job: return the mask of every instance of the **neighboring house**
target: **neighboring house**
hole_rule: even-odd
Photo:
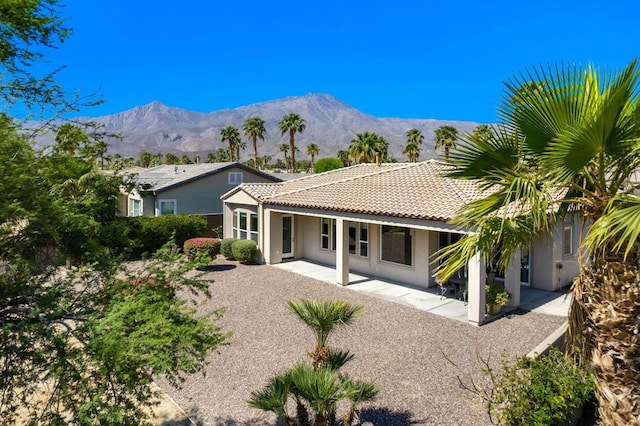
[[[224,235],[257,241],[260,252],[260,261],[273,265],[289,258],[302,258],[336,267],[336,283],[347,286],[349,270],[424,288],[437,285],[434,278],[435,252],[467,232],[448,223],[458,209],[484,195],[475,182],[442,177],[446,167],[443,163],[431,160],[419,163],[362,164],[279,183],[263,184],[245,183],[224,194]],[[512,294],[511,306],[520,305],[520,284],[546,290],[554,290],[569,285],[578,272],[576,249],[578,245],[577,223],[567,223],[558,226],[553,238],[547,237],[520,251],[503,277],[506,289]],[[484,321],[486,269],[482,259],[478,254],[467,267],[469,321],[478,324]]]
[[[223,206],[220,196],[234,187],[244,182],[280,182],[279,178],[238,163],[228,162],[224,163],[208,163],[181,165],[163,165],[143,170],[133,177],[136,188],[126,194],[126,201],[125,216],[136,216],[145,215],[156,216],[172,214],[199,214],[208,216],[213,222],[222,223]]]

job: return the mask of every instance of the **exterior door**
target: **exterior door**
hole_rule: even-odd
[[[521,249],[521,260],[520,277],[520,281],[522,285],[530,285],[530,248],[526,247]]]
[[[294,239],[293,216],[289,215],[282,215],[282,258],[289,258],[293,257],[294,249],[293,251]]]

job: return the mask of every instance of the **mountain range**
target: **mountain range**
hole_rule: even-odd
[[[299,159],[306,158],[306,145],[316,143],[319,147],[319,158],[333,156],[341,149],[347,149],[350,142],[357,134],[365,131],[374,132],[382,136],[388,141],[390,155],[404,161],[402,150],[405,143],[407,130],[414,128],[421,130],[425,139],[420,159],[432,158],[434,154],[433,143],[435,129],[444,125],[454,126],[460,133],[471,131],[479,124],[474,122],[425,119],[381,118],[364,113],[329,95],[312,93],[304,96],[292,96],[230,109],[224,109],[208,113],[196,112],[169,106],[157,101],[115,114],[93,118],[81,117],[77,121],[93,121],[104,125],[107,131],[124,135],[122,140],[113,139],[109,141],[109,154],[118,152],[123,155],[136,157],[140,151],[186,153],[191,156],[198,154],[202,155],[228,146],[221,142],[220,129],[232,124],[242,132],[243,122],[250,117],[259,117],[265,120],[265,141],[259,141],[258,154],[263,155],[281,156],[278,146],[289,141],[287,135],[282,135],[277,125],[284,115],[291,113],[299,114],[305,121],[306,129],[296,136],[296,145],[300,150]],[[243,137],[248,149],[241,153],[241,162],[252,157],[252,145],[248,138]]]

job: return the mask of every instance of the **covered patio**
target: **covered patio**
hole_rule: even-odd
[[[455,296],[441,296],[438,287],[420,288],[387,280],[355,273],[349,273],[346,289],[402,304],[443,317],[464,322],[468,322],[468,308],[467,303]],[[521,285],[519,289],[520,297],[520,305],[518,309],[566,318],[571,301],[570,293],[563,291],[548,291],[536,289]],[[276,268],[288,271],[331,284],[336,284],[336,267],[318,263],[305,259],[298,259],[271,265]],[[483,323],[513,311],[515,307],[506,307],[497,315],[485,315]]]

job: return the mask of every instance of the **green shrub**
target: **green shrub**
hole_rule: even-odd
[[[235,241],[239,241],[235,238],[226,238],[221,241],[220,250],[221,254],[225,256],[225,258],[229,260],[233,260],[235,259],[233,255],[232,249],[232,245]]]
[[[104,226],[99,236],[101,244],[115,253],[119,253],[124,255],[139,256],[145,253],[154,253],[173,237],[175,244],[179,247],[183,247],[184,242],[188,239],[202,235],[207,229],[206,217],[195,215],[168,215],[156,217],[147,216],[131,217],[122,217]]]
[[[256,257],[257,251],[257,246],[254,240],[237,240],[231,244],[232,253],[234,258],[242,263],[250,263],[254,262]]]
[[[327,171],[338,169],[344,167],[343,163],[340,159],[334,158],[323,158],[318,160],[314,165],[314,173],[321,173]]]
[[[581,367],[571,358],[565,356],[557,349],[552,347],[547,354],[536,358],[520,357],[511,365],[505,365],[503,370],[497,374],[492,370],[484,372],[493,376],[495,385],[493,397],[488,401],[489,411],[504,425],[565,425],[571,423],[579,408],[595,400],[595,383],[592,374]]]
[[[213,259],[220,251],[220,240],[216,238],[209,238],[199,237],[189,239],[184,242],[183,249],[184,254],[191,260],[193,260],[199,255],[204,254]]]

